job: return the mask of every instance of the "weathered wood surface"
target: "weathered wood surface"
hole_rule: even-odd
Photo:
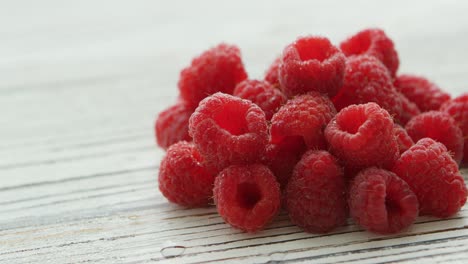
[[[78,263],[82,262],[127,263],[147,262],[182,263],[221,261],[262,263],[270,261],[335,263],[342,262],[370,263],[379,262],[468,262],[468,212],[465,207],[458,215],[446,220],[422,217],[407,232],[392,236],[378,236],[365,232],[351,223],[333,233],[321,236],[304,233],[292,226],[283,213],[267,230],[254,235],[243,234],[224,224],[213,208],[188,210],[167,203],[157,190],[156,175],[163,152],[155,147],[152,124],[157,113],[175,101],[178,72],[196,54],[221,41],[239,44],[251,78],[260,78],[264,70],[285,45],[299,35],[312,34],[328,35],[335,43],[365,26],[382,26],[395,40],[402,62],[400,71],[424,74],[455,95],[468,90],[468,15],[468,4],[462,1],[299,1],[270,2],[236,1],[225,3],[214,1],[58,1],[3,1],[0,8],[0,263]]]

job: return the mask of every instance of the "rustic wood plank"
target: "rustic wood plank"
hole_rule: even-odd
[[[238,1],[224,4],[214,1],[79,1],[73,3],[55,0],[25,3],[21,1],[6,2],[0,10],[0,180],[0,263],[78,263],[82,262],[123,263],[157,262],[166,263],[248,262],[381,263],[387,262],[464,263],[468,261],[468,210],[466,206],[456,215],[448,219],[422,217],[406,232],[391,236],[379,236],[363,231],[351,221],[344,227],[325,235],[306,234],[290,223],[284,211],[265,231],[253,235],[245,234],[226,225],[213,208],[186,209],[168,203],[157,190],[158,164],[165,152],[155,147],[153,125],[156,114],[176,100],[178,73],[195,54],[221,41],[236,43],[241,47],[249,76],[261,79],[264,70],[285,45],[299,35],[312,34],[328,35],[335,43],[363,27],[382,26],[395,40],[401,59],[401,71],[426,75],[455,96],[467,91],[468,54],[464,51],[468,45],[468,3],[453,0],[417,2],[400,0],[387,3],[376,1],[288,1],[273,3],[266,1]]]

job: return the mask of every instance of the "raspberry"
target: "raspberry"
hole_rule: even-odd
[[[279,66],[281,62],[281,57],[277,57],[270,66],[265,73],[265,77],[264,79],[275,87],[278,87],[279,89],[279,79],[278,74]]]
[[[278,74],[281,87],[286,95],[290,97],[312,91],[316,91],[330,96],[334,96],[342,86],[345,63],[345,57],[341,51],[330,43],[329,39],[322,37],[309,36],[300,38],[285,48],[282,55]]]
[[[263,229],[276,215],[280,207],[280,188],[272,173],[266,166],[257,164],[251,165],[233,165],[221,171],[215,181],[214,194],[214,199],[218,212],[224,220],[232,226],[248,232],[255,232]]]
[[[278,144],[286,138],[291,137],[298,136],[302,137],[308,148],[315,148],[324,149],[327,145],[323,134],[323,130],[326,125],[333,117],[337,113],[331,101],[327,97],[316,92],[311,92],[311,93],[298,96],[290,100],[272,117],[270,131],[272,144]]]
[[[200,55],[192,60],[191,65],[181,71],[178,85],[182,98],[195,108],[202,99],[217,92],[221,92],[231,94],[237,84],[247,78],[247,73],[246,73],[242,62],[239,48],[233,45],[219,44],[219,45],[204,52]]]
[[[258,160],[264,153],[266,144],[268,143],[268,128],[264,113],[258,106],[247,100],[221,93],[216,93],[202,101],[189,120],[189,132],[199,150],[211,164],[216,164],[218,168],[223,168],[232,164],[239,164],[250,163]]]
[[[458,97],[443,104],[440,110],[452,116],[452,117],[461,129],[464,139],[464,149],[463,160],[465,164],[468,164],[468,92]]]
[[[438,217],[448,217],[458,212],[461,207],[465,204],[467,195],[467,190],[462,176],[459,171],[456,163],[451,157],[444,145],[429,138],[423,138],[400,156],[392,171],[405,181],[406,181],[418,198],[419,202],[421,215],[430,215]]]
[[[390,73],[391,76],[394,77],[398,68],[399,64],[399,60],[398,55],[394,47],[393,41],[387,36],[383,30],[379,29],[368,29],[361,31],[341,43],[340,46],[341,49],[346,56],[359,55],[369,55],[375,57],[384,64]]]
[[[346,68],[343,87],[338,95],[333,98],[333,102],[338,111],[352,104],[361,104],[371,102],[375,102],[385,109],[393,116],[399,118],[402,113],[401,98],[394,87],[393,87],[391,78],[387,70],[383,64],[375,58],[370,56],[354,56],[348,58],[346,62]]]
[[[401,126],[397,124],[394,124],[394,134],[396,138],[399,148],[399,153],[401,154],[407,150],[413,145],[414,145],[414,142],[408,134],[406,130]]]
[[[188,131],[188,122],[193,110],[189,108],[186,104],[180,102],[162,111],[159,115],[156,121],[155,126],[155,132],[158,145],[164,149],[166,149],[173,144],[179,141],[185,140],[186,141],[191,141]]]
[[[393,132],[393,122],[391,117],[387,111],[381,108],[376,103],[368,103],[359,105],[352,105],[341,110],[326,127],[325,132],[325,136],[330,145],[331,152],[337,156],[343,163],[348,168],[360,169],[372,166],[381,166],[385,168],[390,168],[398,157],[398,147],[396,139]]]
[[[399,116],[397,121],[398,121],[403,125],[404,125],[413,117],[420,114],[421,112],[415,103],[412,102],[402,94],[398,92],[398,95],[400,98],[402,109],[401,115]]]
[[[418,199],[406,182],[405,182],[392,172],[373,167],[361,171],[354,179],[350,187],[349,202],[350,212],[352,217],[357,224],[370,231],[383,234],[387,234],[396,233],[410,226],[415,220],[418,215]]]
[[[287,137],[283,140],[277,144],[268,144],[266,148],[265,158],[265,164],[271,169],[280,185],[282,189],[286,186],[292,174],[294,168],[297,163],[300,159],[303,153],[307,150],[307,146],[306,146],[302,137],[299,136],[293,137]]]
[[[286,189],[286,207],[292,222],[308,232],[317,233],[324,233],[332,231],[335,227],[342,226],[345,222],[347,217],[346,190],[342,169],[338,164],[337,160],[329,153],[325,151],[317,151],[311,150],[306,152],[294,169],[293,175]]]
[[[205,166],[203,158],[193,144],[185,141],[181,141],[174,144],[168,148],[166,155],[161,161],[158,180],[161,193],[171,202],[184,206],[190,207],[207,206],[211,200],[213,184],[216,174]]]
[[[237,85],[233,93],[233,95],[249,100],[256,104],[265,112],[266,118],[268,120],[272,119],[273,114],[277,112],[280,107],[288,100],[283,93],[279,90],[274,88],[271,84],[265,81],[249,80],[245,80]]]
[[[462,132],[451,116],[445,113],[438,111],[430,111],[421,114],[413,118],[407,123],[406,128],[407,132],[414,141],[418,141],[419,139],[427,137],[435,140],[445,145],[452,155],[455,161],[460,165],[463,155],[463,147],[464,141]]]
[[[441,90],[437,85],[431,82],[423,77],[412,75],[399,75],[395,80],[394,84],[397,89],[403,94],[411,101],[415,103],[422,112],[433,110],[438,110],[444,102],[450,100],[450,95]]]

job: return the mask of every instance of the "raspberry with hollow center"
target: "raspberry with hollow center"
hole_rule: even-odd
[[[232,94],[241,98],[246,99],[251,101],[260,107],[265,113],[266,119],[270,120],[272,117],[287,100],[286,96],[279,90],[274,88],[271,84],[265,81],[251,80],[245,80],[237,85]]]
[[[181,141],[169,147],[165,156],[162,160],[160,166],[158,179],[160,192],[170,201],[177,204],[188,207],[193,207],[208,206],[211,199],[213,186],[215,177],[215,173],[204,164],[204,160],[196,148],[193,143]]]
[[[256,105],[249,101],[234,96],[221,93],[217,93],[203,100],[192,115],[189,121],[189,132],[192,137],[195,144],[210,164],[216,165],[220,169],[232,164],[240,164],[251,163],[259,160],[264,153],[266,144],[268,143],[268,127],[264,112]]]
[[[393,132],[394,123],[388,112],[375,103],[369,103],[358,105],[352,105],[341,110],[327,126],[325,130],[325,136],[330,145],[331,152],[337,156],[344,164],[348,168],[359,169],[373,166],[377,166],[385,168],[390,168],[399,155],[397,142]]]
[[[397,76],[394,82],[394,85],[397,89],[400,92],[412,102],[416,104],[419,109],[423,112],[434,110],[438,110],[444,102],[450,100],[450,95],[444,91],[439,87],[425,78],[420,76],[405,74]]]
[[[440,111],[444,112],[448,114],[453,118],[460,128],[462,132],[464,139],[464,147],[463,162],[468,165],[468,92],[458,97],[443,104]]]
[[[351,184],[349,198],[349,204],[351,216],[356,222],[359,225],[370,231],[383,234],[387,234],[396,233],[410,226],[415,220],[418,215],[418,199],[406,182],[390,171],[373,167],[362,171],[356,176]]]
[[[254,232],[262,230],[277,214],[280,207],[280,190],[279,185],[271,171],[266,166],[259,164],[251,165],[233,165],[221,171],[215,181],[215,186],[213,190],[214,199],[218,212],[225,221],[232,226],[248,232]]]
[[[419,202],[421,215],[430,215],[438,217],[448,217],[453,215],[458,212],[465,203],[467,198],[467,191],[464,180],[458,169],[458,165],[452,158],[444,145],[429,138],[423,138],[400,156],[392,170],[396,174],[405,181],[406,181],[418,198]]]
[[[359,32],[341,43],[340,48],[346,56],[359,55],[369,55],[375,57],[384,64],[390,73],[391,77],[395,77],[399,64],[398,54],[395,49],[393,41],[387,36],[383,30],[375,28],[373,29],[367,29]]]
[[[185,140],[186,141],[191,141],[188,131],[188,122],[193,110],[189,107],[183,102],[180,102],[166,109],[159,114],[155,124],[155,132],[158,145],[164,149],[166,149],[173,144],[179,141]]]
[[[178,85],[181,97],[192,107],[195,108],[201,100],[208,96],[217,92],[221,92],[231,94],[237,84],[247,78],[247,74],[242,63],[240,51],[237,46],[222,43],[204,52],[200,55],[192,60],[191,65],[181,71]]]
[[[332,99],[335,106],[338,111],[352,104],[361,104],[371,102],[375,102],[381,107],[387,110],[395,119],[399,120],[402,114],[401,97],[393,86],[391,77],[383,64],[374,57],[365,55],[355,56],[347,58],[346,64],[346,68],[343,86],[339,93]]]
[[[286,188],[286,207],[292,222],[308,232],[317,233],[324,233],[329,232],[345,223],[347,217],[346,192],[346,187],[342,169],[338,164],[337,160],[329,153],[325,151],[319,151],[311,150],[305,153],[294,169],[293,175]]]
[[[332,45],[328,38],[309,36],[299,38],[294,42],[285,48],[282,55],[278,75],[281,88],[288,97],[314,91],[320,92],[329,96],[334,96],[342,86],[343,77],[345,65],[345,57],[339,49]]]
[[[430,111],[421,114],[411,119],[406,125],[406,129],[409,136],[415,141],[426,137],[431,138],[445,145],[452,154],[455,161],[460,165],[463,155],[464,140],[462,132],[451,116],[445,113],[438,111]]]
[[[316,92],[312,92],[304,95],[297,96],[290,100],[272,117],[270,131],[272,144],[277,144],[289,137],[302,137],[308,148],[326,149],[327,145],[323,134],[323,130],[326,125],[333,117],[337,113],[332,103],[327,97]]]

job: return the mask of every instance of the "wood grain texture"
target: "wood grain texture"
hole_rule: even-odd
[[[378,236],[364,231],[350,221],[346,226],[326,235],[305,234],[291,224],[283,212],[265,231],[254,235],[242,233],[225,225],[214,209],[184,209],[168,203],[157,190],[156,176],[163,151],[155,147],[152,124],[157,113],[175,101],[178,73],[195,54],[222,41],[239,44],[251,78],[261,78],[265,69],[286,44],[299,35],[314,34],[326,35],[335,43],[364,27],[377,26],[384,28],[395,41],[402,61],[400,71],[426,75],[455,96],[467,91],[468,48],[468,4],[462,1],[366,1],[239,1],[224,3],[217,1],[55,1],[11,1],[0,3],[0,263],[134,263],[149,262],[172,263],[242,262],[249,263],[279,262],[350,263],[418,262],[425,263],[468,263],[468,211],[466,207],[456,216],[445,220],[422,217],[406,233],[390,236]]]

